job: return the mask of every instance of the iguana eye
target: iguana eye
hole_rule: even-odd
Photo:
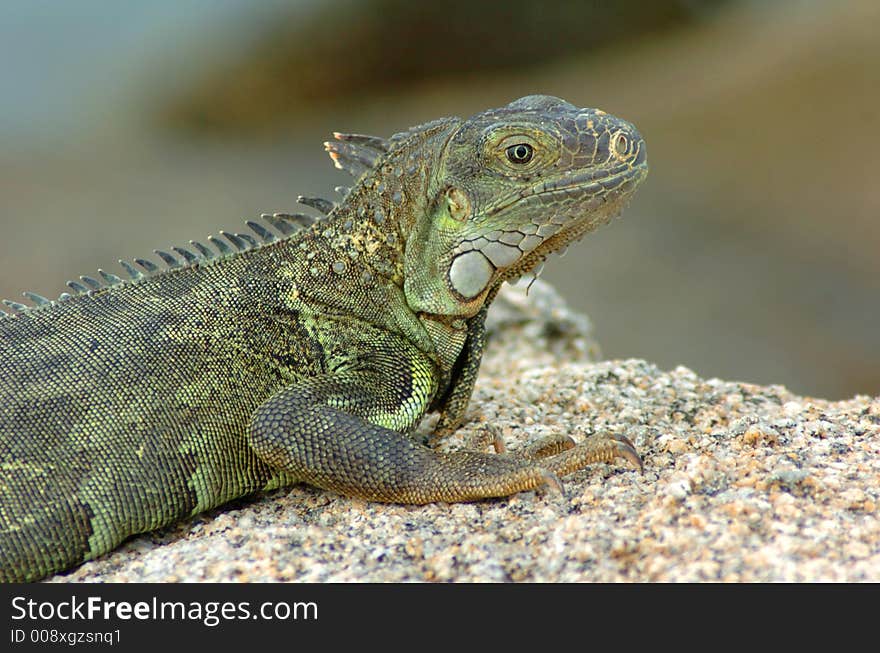
[[[524,143],[509,146],[506,150],[507,157],[510,162],[517,164],[523,164],[527,163],[532,159],[533,153],[533,149],[531,145]]]

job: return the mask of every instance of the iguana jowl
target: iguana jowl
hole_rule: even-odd
[[[519,453],[439,452],[409,436],[426,412],[439,410],[438,437],[455,429],[466,410],[483,352],[485,314],[501,283],[534,269],[545,257],[617,215],[647,172],[645,144],[633,125],[598,110],[579,108],[552,96],[530,96],[464,120],[443,118],[385,139],[339,134],[326,147],[337,166],[353,173],[358,180],[338,206],[325,200],[300,199],[327,215],[315,221],[303,215],[264,216],[277,234],[256,222],[248,223],[257,236],[227,234],[159,255],[170,268],[161,272],[149,261],[136,261],[147,274],[124,262],[130,280],[102,272],[103,283],[88,277],[70,284],[76,293],[51,301],[27,292],[35,307],[8,302],[14,313],[0,319],[0,580],[34,580],[107,552],[129,537],[259,490],[301,481],[346,495],[403,503],[449,502],[503,496],[540,486],[590,463],[623,457],[641,465],[627,438],[598,434],[577,445],[565,435]]]

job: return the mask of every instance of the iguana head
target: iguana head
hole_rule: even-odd
[[[492,290],[504,281],[534,270],[544,258],[618,215],[648,171],[645,142],[632,124],[597,109],[582,109],[556,97],[533,95],[476,115],[460,123],[445,143],[436,168],[430,171],[427,187],[430,220],[414,229],[407,242],[404,287],[408,303],[414,311],[439,316],[469,317],[476,313]]]

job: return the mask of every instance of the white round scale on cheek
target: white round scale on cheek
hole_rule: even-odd
[[[449,272],[449,280],[452,286],[459,294],[468,299],[474,298],[486,288],[495,270],[490,261],[480,251],[472,250],[456,257],[451,264]]]

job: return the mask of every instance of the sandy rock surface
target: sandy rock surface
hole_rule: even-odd
[[[577,439],[605,430],[625,434],[635,442],[646,463],[643,476],[625,464],[598,465],[563,479],[566,493],[528,492],[510,498],[469,504],[409,506],[375,504],[299,486],[234,503],[161,531],[133,539],[119,549],[53,581],[756,581],[880,581],[880,397],[861,396],[838,402],[796,396],[779,386],[761,386],[701,378],[683,366],[666,372],[642,360],[593,362],[599,352],[585,317],[570,312],[551,288],[538,282],[526,299],[522,288],[508,288],[492,310],[492,339],[465,425],[442,446],[452,449],[483,441],[487,422],[500,429],[510,450],[541,436],[563,432]],[[426,435],[435,419],[429,418],[419,430]]]

